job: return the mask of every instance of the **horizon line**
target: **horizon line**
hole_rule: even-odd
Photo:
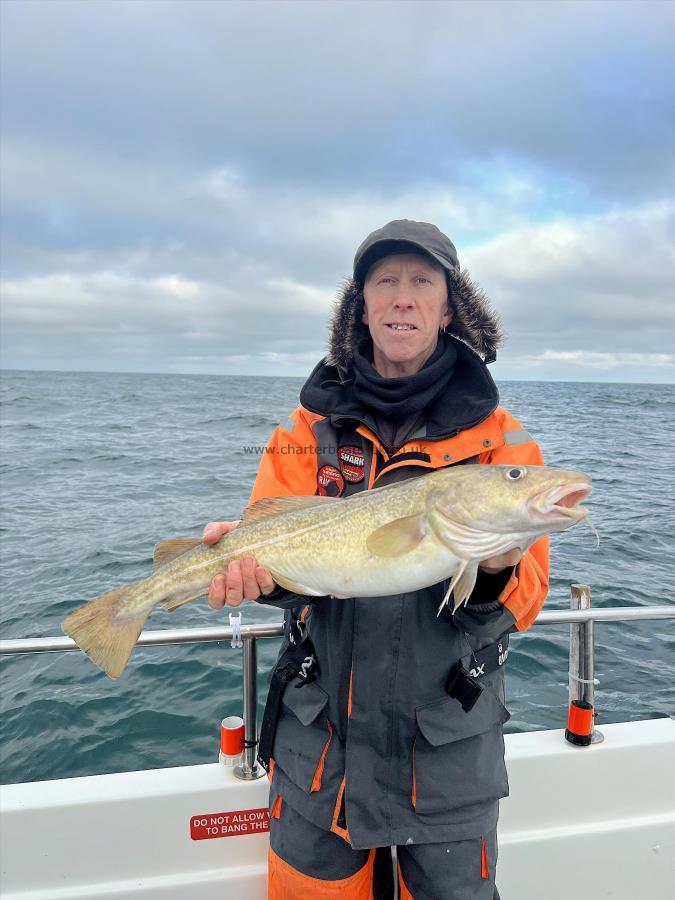
[[[282,378],[304,380],[309,376],[305,375],[244,374],[240,373],[206,372],[156,372],[129,370],[54,369],[29,369],[7,368],[0,366],[0,374],[7,373],[66,374],[138,375],[180,377],[188,376],[192,377],[253,378]],[[675,382],[605,380],[599,381],[584,379],[540,378],[500,378],[494,380],[509,383],[592,384],[621,384],[632,385],[675,386]]]

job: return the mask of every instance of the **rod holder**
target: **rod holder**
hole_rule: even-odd
[[[242,764],[234,767],[234,775],[241,780],[254,780],[262,777],[266,774],[257,763],[257,644],[255,636],[242,635],[243,641],[243,714],[245,730]]]
[[[566,740],[576,746],[584,747],[603,740],[602,734],[594,729],[594,687],[596,683],[594,676],[594,655],[593,620],[589,620],[570,624],[569,673],[569,706],[567,727],[565,733]],[[572,610],[580,610],[589,609],[591,605],[591,590],[589,586],[580,584],[571,584],[570,606]]]

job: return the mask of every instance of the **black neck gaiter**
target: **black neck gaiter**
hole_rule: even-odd
[[[383,418],[393,422],[419,416],[447,387],[452,378],[457,354],[454,344],[441,338],[431,356],[417,373],[405,377],[384,378],[375,369],[372,362],[372,345],[369,339],[355,348],[353,359],[353,389],[357,399],[375,413],[377,418]]]

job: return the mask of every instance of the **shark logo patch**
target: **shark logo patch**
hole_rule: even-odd
[[[338,448],[338,457],[340,469],[346,481],[353,483],[358,483],[363,480],[365,463],[364,452],[361,448],[351,445],[347,445]]]

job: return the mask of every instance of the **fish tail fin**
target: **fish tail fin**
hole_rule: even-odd
[[[124,670],[152,607],[146,604],[130,609],[128,603],[126,609],[120,607],[132,597],[139,585],[133,584],[104,594],[88,602],[71,613],[62,623],[62,630],[75,641],[84,653],[112,679],[118,678]]]

